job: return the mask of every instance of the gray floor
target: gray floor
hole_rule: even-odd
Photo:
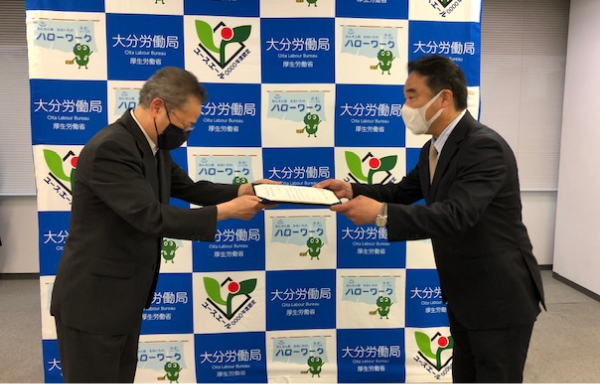
[[[548,311],[541,314],[535,326],[525,372],[525,382],[540,383],[586,383],[600,382],[600,303],[553,278],[551,271],[542,271],[546,293]],[[40,304],[39,283],[37,279],[12,279],[0,278],[0,382],[43,382],[41,343]]]

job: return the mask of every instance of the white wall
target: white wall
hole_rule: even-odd
[[[533,253],[539,264],[548,266],[553,264],[554,254],[554,246],[555,224],[557,192],[522,192],[521,196],[523,205],[523,221],[528,230],[533,247]]]
[[[0,236],[3,245],[0,248],[0,273],[39,273],[39,252],[37,202],[36,197],[32,196],[26,197],[0,197]]]
[[[600,235],[600,147],[600,118],[598,114],[598,106],[600,99],[600,44],[598,40],[600,33],[600,0],[571,0],[564,98],[557,208],[554,272],[595,293],[600,295],[600,280],[597,275],[600,270],[600,259],[597,246]]]

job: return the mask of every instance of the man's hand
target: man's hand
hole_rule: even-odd
[[[241,185],[238,190],[238,196],[255,196],[255,194],[251,183],[247,183]],[[253,182],[255,184],[274,184],[278,185],[283,183],[279,181],[275,181],[267,179],[261,179]]]
[[[245,195],[236,198],[225,203],[219,204],[217,206],[217,221],[224,220],[230,218],[236,218],[244,220],[249,220],[258,212],[267,208],[272,208],[278,205],[276,204],[263,204],[258,197]]]
[[[353,195],[351,184],[349,183],[334,179],[327,179],[316,184],[312,187],[323,189],[328,189],[332,191],[339,199],[343,198],[352,199]]]
[[[359,196],[349,201],[341,204],[337,204],[330,207],[330,210],[338,212],[347,217],[356,225],[360,225],[369,224],[374,222],[381,208],[382,203],[364,196]]]

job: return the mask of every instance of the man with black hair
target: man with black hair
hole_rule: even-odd
[[[348,198],[348,202],[332,206],[330,209],[346,216],[358,225],[373,223],[387,228],[389,242],[431,238],[443,297],[446,302],[453,341],[453,382],[522,382],[524,366],[534,323],[544,302],[541,277],[526,228],[522,221],[522,208],[516,159],[510,147],[499,134],[475,120],[467,110],[467,84],[461,69],[449,59],[441,56],[426,56],[409,63],[409,74],[404,87],[406,102],[402,109],[402,117],[408,129],[414,134],[428,134],[433,137],[422,147],[417,166],[397,184],[373,185],[350,184],[337,180],[325,180],[315,187],[332,189],[339,198]],[[424,198],[426,205],[412,204]]]

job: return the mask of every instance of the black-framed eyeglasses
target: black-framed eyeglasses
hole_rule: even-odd
[[[182,126],[184,131],[187,132],[194,130],[195,126],[193,125],[188,125],[181,120],[175,113],[176,112],[172,112],[174,116],[178,119]],[[165,108],[169,121],[171,121],[169,112],[165,105]]]

